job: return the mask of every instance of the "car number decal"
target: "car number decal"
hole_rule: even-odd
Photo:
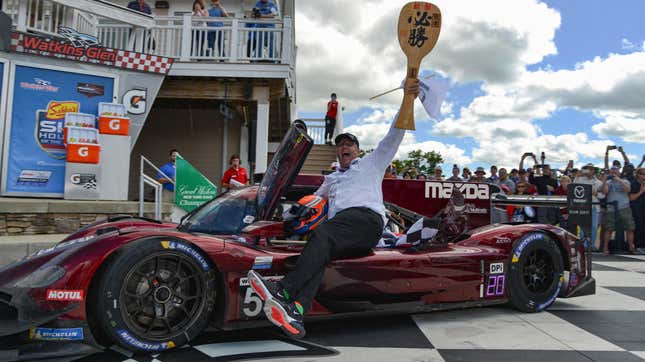
[[[240,285],[239,293],[241,302],[239,310],[241,319],[260,319],[264,317],[262,313],[264,303],[255,291],[250,286],[248,278],[240,278],[239,286]],[[285,276],[270,276],[265,279],[272,281],[276,281],[280,280]]]

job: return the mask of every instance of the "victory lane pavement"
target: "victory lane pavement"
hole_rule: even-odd
[[[520,313],[508,307],[481,308],[401,316],[363,318],[307,324],[307,337],[301,341],[285,338],[278,329],[269,327],[230,332],[205,332],[189,346],[155,355],[134,355],[119,349],[108,349],[101,353],[78,358],[74,361],[146,361],[179,362],[260,360],[267,361],[352,361],[507,361],[537,362],[618,361],[624,362],[645,360],[645,256],[605,256],[594,253],[593,274],[597,282],[596,295],[559,300],[545,312],[532,314]]]

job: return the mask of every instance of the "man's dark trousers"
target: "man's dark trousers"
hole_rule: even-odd
[[[319,225],[314,231],[298,260],[295,269],[288,274],[282,281],[283,286],[291,296],[301,304],[305,311],[309,310],[323,277],[326,265],[332,260],[347,257],[366,255],[378,242],[382,234],[384,223],[381,215],[367,208],[348,208],[338,213],[331,219]]]
[[[325,139],[331,139],[336,125],[336,120],[337,119],[327,116],[325,118]]]

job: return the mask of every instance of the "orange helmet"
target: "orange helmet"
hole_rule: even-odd
[[[328,207],[326,199],[322,197],[314,195],[307,195],[298,200],[297,205],[293,206],[288,212],[296,218],[289,225],[295,234],[305,234],[313,230],[327,218]]]

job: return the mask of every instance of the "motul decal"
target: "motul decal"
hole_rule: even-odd
[[[84,301],[84,290],[47,290],[47,301]]]

